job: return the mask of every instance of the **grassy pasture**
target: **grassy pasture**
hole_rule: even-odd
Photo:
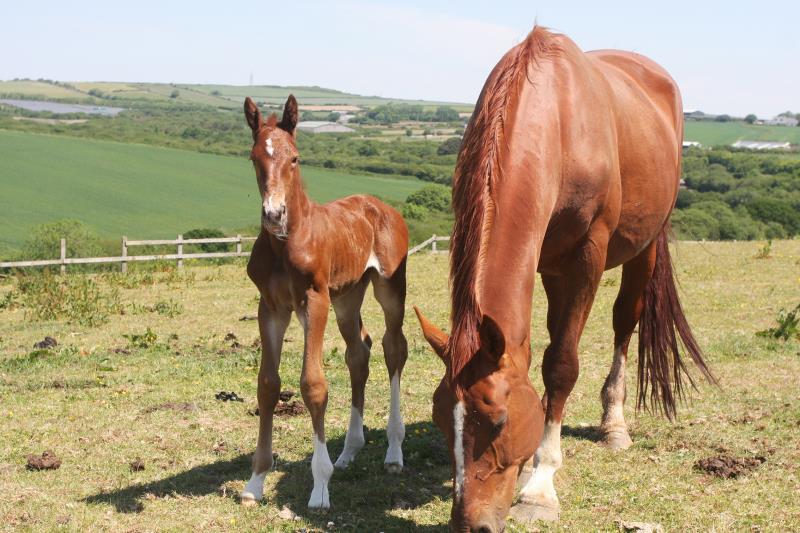
[[[95,277],[104,290],[116,289],[127,312],[94,329],[61,322],[30,322],[24,308],[0,310],[0,529],[24,531],[54,530],[147,531],[163,530],[250,531],[326,530],[330,521],[338,531],[445,531],[450,507],[450,469],[442,438],[430,421],[430,397],[443,371],[413,321],[410,305],[420,305],[434,322],[445,326],[448,314],[447,256],[416,255],[410,259],[407,333],[411,352],[402,383],[406,470],[395,478],[382,472],[389,388],[378,342],[373,353],[366,408],[367,444],[350,470],[333,474],[330,512],[311,515],[305,507],[311,485],[309,466],[312,449],[308,417],[276,418],[275,445],[278,466],[267,478],[266,501],[255,508],[240,508],[235,497],[249,476],[249,457],[255,445],[257,420],[246,412],[255,405],[257,351],[249,347],[258,334],[256,324],[238,318],[255,312],[256,292],[246,279],[243,263],[217,267],[189,267],[183,275],[171,271]],[[775,242],[769,259],[755,259],[757,243],[678,243],[673,254],[683,293],[683,304],[722,387],[701,385],[674,425],[626,405],[634,446],[625,453],[612,453],[597,445],[594,428],[600,419],[599,391],[612,356],[611,309],[619,284],[619,270],[605,274],[581,344],[581,375],[569,402],[563,441],[564,465],[555,477],[563,512],[559,524],[537,524],[544,531],[616,530],[615,520],[658,522],[669,531],[787,531],[800,529],[800,470],[798,380],[800,373],[800,342],[767,341],[754,333],[772,325],[778,309],[800,303],[800,241]],[[349,412],[349,384],[343,344],[330,317],[325,342],[325,366],[331,389],[327,420],[329,450],[334,459],[342,448]],[[724,452],[739,456],[764,455],[767,462],[743,477],[721,481],[693,469],[696,460]],[[298,391],[303,334],[294,320],[287,334],[282,367],[283,388]],[[545,302],[539,285],[534,302],[532,379],[541,393],[540,356],[545,345]],[[35,472],[25,470],[25,455],[51,449],[64,461],[59,470]],[[366,326],[377,340],[382,333],[382,318],[370,294],[363,309]],[[144,333],[148,327],[159,337],[150,348],[131,347],[123,335]],[[184,311],[171,318],[147,310],[160,301],[176,302]],[[47,334],[57,338],[60,346],[40,354],[30,348]],[[236,391],[246,402],[225,404],[213,398],[219,390]],[[0,281],[0,302],[16,285],[15,279]],[[302,517],[284,521],[277,514],[285,504]],[[628,383],[633,397],[636,363],[628,365]],[[244,347],[232,348],[226,333],[233,332]],[[131,472],[129,462],[142,459],[145,469]]]
[[[800,144],[800,128],[762,125],[752,125],[739,121],[724,122],[686,121],[684,138],[689,141],[696,141],[705,146],[729,145],[739,140],[774,141],[787,141],[793,144]]]
[[[34,225],[65,218],[79,219],[93,226],[101,237],[118,238],[125,234],[132,238],[156,238],[169,237],[196,227],[218,227],[232,231],[258,222],[257,189],[251,163],[245,159],[148,146],[7,131],[0,130],[0,250],[18,247]],[[316,201],[325,202],[354,193],[368,193],[395,200],[401,200],[425,184],[415,179],[398,179],[366,176],[315,168],[304,168],[302,172],[309,193]]]

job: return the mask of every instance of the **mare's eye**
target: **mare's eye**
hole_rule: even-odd
[[[292,158],[291,162],[293,165],[297,164],[299,159],[298,156],[296,156]]]

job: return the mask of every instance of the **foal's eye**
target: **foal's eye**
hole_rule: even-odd
[[[299,159],[298,156],[294,156],[291,161],[292,164],[295,165],[297,164]]]

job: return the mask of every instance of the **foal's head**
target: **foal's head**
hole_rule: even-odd
[[[299,154],[295,141],[295,131],[298,119],[298,108],[296,99],[291,94],[286,101],[282,118],[279,122],[275,114],[269,116],[265,123],[257,106],[248,96],[244,104],[244,113],[252,132],[254,143],[250,157],[255,167],[258,185],[262,201],[261,222],[264,229],[277,237],[284,238],[288,236],[287,222],[290,196],[295,187],[299,185]]]
[[[500,327],[491,317],[484,315],[479,326],[480,347],[454,383],[449,377],[448,335],[429,323],[415,307],[425,337],[448,368],[433,397],[433,420],[444,434],[452,451],[454,478],[454,498],[451,527],[458,531],[492,532],[503,530],[506,516],[513,501],[517,478],[524,463],[533,455],[541,437],[544,416],[540,400],[528,378],[527,357],[512,357]]]

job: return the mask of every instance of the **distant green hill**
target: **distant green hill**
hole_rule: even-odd
[[[800,127],[771,126],[763,125],[751,125],[741,121],[720,122],[704,121],[690,121],[685,121],[685,140],[699,142],[705,146],[729,145],[739,140],[778,141],[787,141],[794,144],[800,144]]]
[[[102,238],[118,238],[124,234],[132,238],[167,238],[193,228],[208,227],[232,230],[258,223],[259,203],[253,169],[248,159],[213,155],[164,148],[0,130],[0,254],[18,248],[33,227],[42,223],[68,218],[81,220],[92,226]],[[397,179],[366,176],[305,167],[302,173],[309,193],[316,201],[324,202],[354,193],[367,193],[400,201],[425,184],[415,179]]]
[[[57,99],[68,100],[94,98],[98,102],[107,102],[111,99],[123,99],[202,104],[223,108],[240,108],[245,96],[250,96],[259,101],[273,105],[282,105],[290,93],[297,97],[301,105],[352,105],[371,107],[391,102],[418,104],[431,108],[441,105],[449,105],[463,112],[470,112],[473,104],[389,98],[357,95],[319,87],[291,86],[242,86],[211,84],[174,84],[123,82],[63,82],[58,84],[42,81],[23,80],[19,81],[0,81],[0,96],[22,96],[28,98]]]

